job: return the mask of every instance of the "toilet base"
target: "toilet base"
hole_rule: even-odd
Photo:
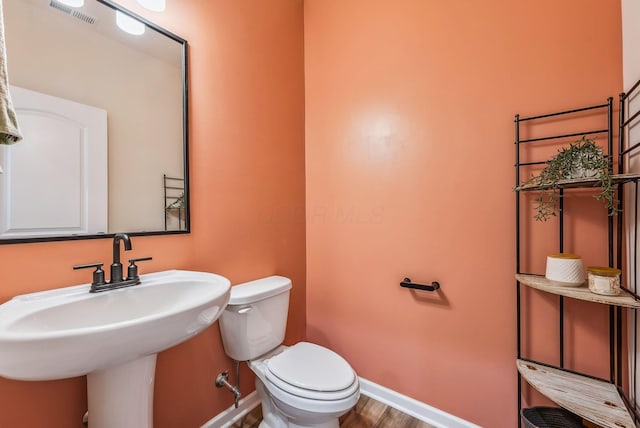
[[[291,422],[289,424],[289,428],[339,428],[339,424],[338,420],[332,420],[334,421],[326,422],[326,423],[309,426],[309,425],[303,427],[299,425],[297,425]]]
[[[289,428],[339,428],[339,423],[336,419],[332,421],[320,424],[312,425],[307,425],[303,426],[299,425],[290,422],[284,427]],[[270,424],[264,420],[260,423],[258,428],[276,428],[275,426]]]
[[[256,376],[256,390],[261,400],[263,419],[258,428],[339,428],[339,421],[337,417],[324,422],[312,424],[299,425],[293,422],[276,407],[263,382]]]

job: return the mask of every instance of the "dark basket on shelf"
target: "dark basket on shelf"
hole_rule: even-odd
[[[583,428],[582,419],[578,416],[562,408],[548,407],[532,407],[521,410],[521,417],[525,428]]]

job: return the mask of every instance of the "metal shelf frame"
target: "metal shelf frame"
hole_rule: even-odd
[[[178,230],[182,230],[186,229],[186,211],[185,178],[170,177],[163,173],[163,190],[164,200],[163,204],[164,214],[164,230],[167,231],[169,227],[169,212],[174,211],[177,216]]]
[[[638,207],[638,183],[640,175],[624,173],[629,155],[640,153],[640,141],[627,143],[629,127],[633,124],[640,126],[640,111],[629,115],[629,100],[640,96],[640,80],[626,93],[620,94],[619,105],[618,146],[614,149],[613,98],[608,98],[605,103],[552,113],[526,117],[515,114],[515,185],[516,245],[516,275],[521,278],[528,273],[521,271],[523,213],[522,200],[523,192],[534,190],[523,185],[521,181],[523,169],[535,165],[543,165],[547,160],[526,159],[523,163],[521,152],[524,146],[538,143],[563,145],[570,137],[592,136],[606,141],[606,147],[602,147],[603,153],[609,157],[611,172],[617,165],[617,196],[619,208],[623,209],[624,186],[630,185]],[[623,322],[623,310],[631,310],[637,326],[637,309],[609,304],[609,377],[608,381],[619,392],[635,425],[640,422],[640,416],[623,390],[623,363],[627,365],[627,358],[623,358],[623,338],[626,334],[626,326]],[[529,125],[544,124],[554,120],[556,124],[586,115],[606,121],[606,128],[590,127],[581,132],[576,130],[533,138],[523,138],[523,132]],[[609,266],[623,268],[624,213],[607,217],[607,242]],[[564,195],[572,188],[593,188],[594,182],[571,181],[568,185],[559,187],[559,207],[558,220],[559,252],[564,252],[565,240]],[[545,363],[531,360],[523,356],[523,335],[522,306],[524,297],[520,287],[529,285],[516,280],[516,302],[517,360],[527,360],[549,366]],[[564,293],[558,293],[559,322],[558,365],[550,366],[559,370],[574,373],[565,367],[564,299],[573,297]],[[634,278],[625,278],[626,273],[623,269],[623,283],[627,283],[626,295],[638,303],[640,299],[636,282],[637,272],[637,257],[634,251],[630,251],[630,260],[633,265]],[[633,350],[630,372],[636,373],[637,330],[635,326],[628,348]],[[522,427],[521,416],[523,375],[518,372],[518,426]],[[636,400],[635,382],[629,382],[630,396]],[[630,246],[637,248],[637,226]],[[638,224],[638,210],[634,208],[635,224]],[[610,425],[602,426],[615,426],[613,420]],[[543,291],[552,292],[541,287]]]

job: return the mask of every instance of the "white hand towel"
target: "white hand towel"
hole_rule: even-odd
[[[13,144],[19,142],[22,138],[8,87],[7,61],[4,32],[4,21],[2,9],[2,0],[0,0],[0,144]]]

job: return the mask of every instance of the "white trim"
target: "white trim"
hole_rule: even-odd
[[[254,391],[238,402],[240,403],[237,409],[233,405],[201,426],[201,428],[225,428],[229,427],[234,423],[239,420],[260,404],[260,400],[256,391]]]
[[[479,426],[414,399],[362,378],[359,378],[360,381],[361,393],[373,399],[396,409],[406,414],[439,428],[481,428]]]

